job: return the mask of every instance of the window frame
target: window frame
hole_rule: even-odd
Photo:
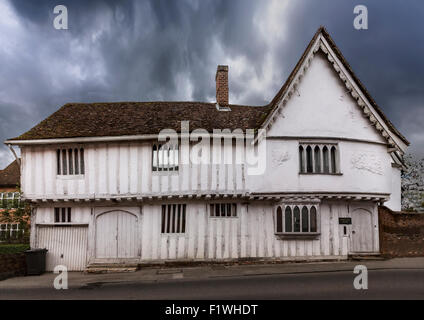
[[[56,148],[56,177],[60,179],[83,179],[86,173],[86,154],[84,146],[80,145],[73,145],[69,146],[62,146]],[[72,173],[69,172],[72,171]]]
[[[0,224],[0,243],[6,242],[7,240],[14,239],[18,239],[19,236],[23,234],[24,230],[24,229],[20,227],[20,223],[14,222],[9,223],[3,222],[1,223]]]
[[[180,171],[181,155],[181,145],[178,141],[178,145],[172,145],[172,149],[167,148],[169,149],[158,150],[168,143],[165,142],[156,141],[152,143],[151,150],[151,171],[153,175],[178,175]],[[169,158],[170,160],[169,151],[172,150],[174,153],[174,161],[177,160],[176,164],[169,166]],[[160,152],[162,152],[162,159],[163,157],[163,153],[167,152],[168,154],[166,161],[164,159],[162,165],[159,164],[160,159]],[[175,157],[175,151],[177,151],[177,155]],[[155,161],[157,164],[157,166],[154,165]],[[167,166],[165,171],[165,166]],[[154,160],[157,159],[157,161]]]
[[[163,236],[185,236],[187,233],[187,203],[166,203],[161,205],[161,211],[160,234]],[[172,225],[168,223],[172,218]],[[178,229],[175,231],[171,231],[171,229],[175,230],[176,227]],[[172,210],[168,211],[171,206]]]
[[[313,239],[317,239],[320,234],[320,207],[319,203],[311,202],[301,202],[297,203],[281,203],[277,204],[274,208],[274,231],[275,235],[283,239],[298,238]],[[308,231],[303,231],[303,220],[304,208],[308,209],[307,210],[308,222]],[[311,231],[312,222],[311,215],[313,206],[315,209],[315,213],[316,217],[315,222],[316,231]],[[295,209],[297,208],[296,212],[300,213],[299,214],[299,232],[295,228],[296,224],[295,219]],[[292,224],[288,227],[286,224],[288,220]],[[281,219],[278,217],[279,211],[282,214]],[[282,221],[282,226],[278,225],[278,221]],[[290,214],[290,219],[287,218],[287,214]],[[278,209],[281,208],[281,211]]]
[[[0,192],[0,209],[17,209],[21,207],[21,195],[19,192],[15,191],[7,191],[3,192]]]
[[[54,207],[53,214],[53,221],[54,225],[63,225],[72,224],[72,207]]]
[[[340,148],[337,142],[318,141],[314,142],[304,141],[300,141],[298,145],[298,173],[301,175],[342,175],[341,169],[340,152]],[[311,150],[308,154],[307,150]]]
[[[211,219],[232,219],[237,218],[239,217],[238,212],[238,208],[237,203],[233,202],[213,202],[209,203],[209,208],[208,217]],[[228,208],[228,207],[232,209],[229,210],[231,211],[231,215],[227,216]],[[224,211],[225,215],[222,215],[222,206],[224,206]],[[219,208],[219,215],[217,215],[216,209]]]

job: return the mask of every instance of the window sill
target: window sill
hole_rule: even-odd
[[[152,175],[155,176],[177,176],[179,175],[179,171],[152,171]]]
[[[57,179],[64,180],[82,180],[84,179],[84,175],[56,175]]]
[[[41,227],[45,226],[46,227],[50,226],[65,227],[73,227],[77,226],[84,227],[88,227],[89,224],[87,223],[62,223],[56,222],[58,223],[36,223],[36,225]]]
[[[237,216],[221,216],[223,217],[217,216],[209,216],[209,219],[236,219],[239,217]]]
[[[325,175],[340,176],[344,174],[342,173],[321,173],[305,172],[299,172],[299,175]]]
[[[319,238],[320,234],[319,232],[303,233],[292,232],[290,233],[276,233],[275,235],[281,240],[291,240],[289,239],[296,240],[296,239],[303,240],[315,240]]]

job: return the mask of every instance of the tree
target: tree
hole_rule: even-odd
[[[424,212],[424,158],[419,158],[410,154],[404,155],[404,161],[407,168],[403,171],[401,176],[402,178],[401,182],[402,190],[402,209],[408,211],[415,211]]]

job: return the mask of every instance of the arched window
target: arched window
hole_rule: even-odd
[[[312,173],[313,172],[313,168],[312,153],[312,149],[309,145],[306,149],[307,171],[308,173]]]
[[[300,172],[303,173],[305,172],[304,161],[304,148],[301,146],[299,146],[299,164]]]
[[[308,232],[309,230],[309,219],[308,208],[305,206],[303,206],[302,211],[302,232]]]
[[[300,173],[329,174],[333,174],[340,173],[339,152],[338,145],[334,143],[329,143],[327,144],[318,142],[311,145],[304,143],[300,143],[299,148],[299,167]]]
[[[314,149],[314,162],[315,168],[314,172],[317,173],[321,173],[321,154],[319,146],[316,146]]]
[[[336,158],[336,148],[333,146],[331,149],[331,172],[333,173],[337,173],[337,169],[336,164],[337,163]]]
[[[327,146],[324,146],[323,151],[323,172],[326,173],[330,173],[329,166],[329,152]]]
[[[280,206],[278,206],[276,216],[277,229],[277,233],[283,232],[283,223],[282,210]]]
[[[285,210],[285,232],[292,232],[292,211],[290,207],[288,205]]]
[[[292,234],[296,237],[313,233],[317,233],[318,229],[317,221],[318,217],[318,212],[317,205],[313,205],[305,203],[300,205],[292,204],[288,204],[283,206],[279,205],[276,208],[274,221],[275,223],[275,234]]]
[[[293,209],[294,223],[294,232],[300,232],[300,210],[298,206],[295,206],[294,211]]]
[[[317,211],[314,205],[310,209],[310,232],[317,232]]]

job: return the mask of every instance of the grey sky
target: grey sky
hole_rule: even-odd
[[[411,152],[424,156],[424,61],[424,2],[417,0],[398,1],[276,0],[272,1],[222,0],[82,1],[0,0],[0,141],[16,136],[29,129],[67,102],[184,100],[215,101],[214,75],[218,64],[228,64],[230,68],[230,103],[262,105],[270,101],[284,82],[319,25],[326,27],[358,76],[390,119],[411,142]],[[369,29],[360,31],[353,29],[353,7],[358,4],[366,4],[369,11]],[[53,8],[59,4],[67,5],[69,15],[69,30],[54,30],[53,25]],[[13,159],[9,150],[4,145],[0,149],[0,169]]]

